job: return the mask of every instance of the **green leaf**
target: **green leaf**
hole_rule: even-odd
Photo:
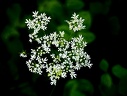
[[[78,36],[79,35],[81,34],[84,38],[84,40],[88,43],[90,43],[94,41],[96,37],[95,36],[92,32],[86,32],[80,31],[82,32],[78,32]]]
[[[61,25],[57,27],[57,31],[64,31],[69,33],[69,29],[68,25]]]
[[[19,4],[14,4],[12,7],[7,9],[7,14],[11,24],[12,25],[15,27],[17,27],[19,24],[19,19],[21,11],[21,8]]]
[[[57,31],[64,31],[65,32],[64,36],[66,40],[71,40],[72,36],[73,38],[75,34],[71,29],[70,31],[68,25],[61,25],[57,27]]]
[[[86,96],[86,95],[78,91],[72,90],[70,96]]]
[[[20,52],[23,48],[21,41],[19,39],[19,33],[18,32],[14,27],[10,26],[6,26],[4,30],[1,35],[2,36],[2,40],[3,40],[7,47],[9,52],[13,55],[15,55],[13,56],[20,55],[16,53]]]
[[[109,88],[111,88],[112,84],[112,79],[110,75],[108,74],[103,74],[101,77],[101,84]]]
[[[46,12],[50,14],[52,14],[50,15],[54,17],[52,18],[57,18],[58,20],[58,17],[60,21],[63,17],[63,8],[60,2],[56,0],[55,1],[53,0],[52,1],[48,2],[50,1],[40,2],[38,4],[38,8],[40,12],[43,12],[41,11]]]
[[[94,90],[92,83],[88,80],[84,79],[78,79],[77,83],[78,81],[78,89],[82,92],[88,92],[89,94],[93,94]]]
[[[127,76],[127,69],[123,68],[122,66],[117,64],[118,65],[113,66],[112,71],[112,72],[116,77],[121,78]]]
[[[107,72],[108,70],[109,65],[107,61],[108,60],[102,59],[99,66],[101,70],[104,70],[102,71]]]
[[[89,11],[80,11],[79,14],[79,16],[83,18],[84,19],[85,19],[84,23],[82,23],[86,26],[85,30],[87,30],[91,27],[92,19],[91,15]]]
[[[81,10],[84,6],[84,2],[80,0],[66,0],[66,6],[69,11],[74,11]]]
[[[85,94],[87,94],[92,95],[94,91],[93,84],[92,86],[91,82],[85,79],[75,79],[71,80],[68,82],[67,83],[65,86],[64,92],[64,96],[85,96]]]

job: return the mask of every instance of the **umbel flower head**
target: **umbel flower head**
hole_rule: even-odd
[[[27,66],[30,72],[36,73],[40,75],[43,74],[43,71],[47,72],[47,74],[51,81],[50,85],[56,85],[57,80],[61,79],[59,78],[64,78],[68,76],[69,73],[70,75],[71,79],[76,78],[77,75],[75,71],[87,66],[87,67],[91,68],[92,64],[90,62],[90,56],[85,52],[84,51],[84,47],[86,47],[87,43],[86,41],[85,43],[83,36],[81,35],[77,36],[79,37],[74,37],[69,41],[67,41],[64,37],[65,32],[63,31],[59,31],[59,33],[55,32],[50,33],[49,35],[45,35],[41,37],[38,37],[37,33],[38,33],[40,29],[44,30],[47,28],[46,26],[50,20],[51,18],[46,16],[46,14],[44,13],[40,15],[39,16],[37,11],[36,10],[33,14],[34,19],[32,20],[29,19],[28,21],[26,18],[26,22],[29,29],[33,29],[34,31],[33,33],[29,34],[29,41],[31,42],[34,40],[40,45],[36,48],[38,49],[31,49],[30,57],[29,60],[26,61]],[[24,52],[23,51],[20,55],[20,56],[25,58],[28,55]],[[76,29],[76,31],[83,29],[84,27],[80,28],[82,27],[77,26],[77,30],[75,24],[75,29],[71,28],[74,30]],[[84,20],[80,19],[79,18],[80,23],[83,23]],[[73,15],[74,18],[79,17],[75,15],[75,13]],[[69,25],[70,24],[72,24],[68,22],[70,21],[67,21]],[[72,20],[71,20],[72,23],[74,21]],[[78,22],[78,18],[77,18],[77,22]],[[82,24],[79,25],[82,26]]]
[[[84,19],[83,20],[81,16],[79,19],[79,15],[76,15],[76,13],[74,13],[71,18],[73,19],[69,21],[67,19],[66,21],[69,25],[69,29],[74,31],[74,32],[78,31],[82,29],[85,29],[85,25],[83,25]]]

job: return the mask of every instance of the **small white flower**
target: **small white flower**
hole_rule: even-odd
[[[51,84],[50,82],[51,85],[56,85],[56,80],[55,79],[51,80]]]
[[[48,27],[46,27],[48,23],[49,23],[51,18],[46,16],[46,14],[44,13],[39,15],[37,10],[36,12],[35,10],[35,13],[34,11],[32,16],[35,18],[33,20],[27,19],[26,18],[26,22],[25,22],[30,30],[31,29],[37,30],[37,32],[41,29],[45,31],[47,28]]]
[[[33,12],[33,16],[32,14],[33,17],[37,17],[38,13],[38,11]]]
[[[75,78],[76,78],[77,74],[76,75],[74,71],[72,71],[71,70],[70,75],[72,79]]]
[[[27,62],[26,60],[26,64],[30,72],[36,73],[40,75],[42,75],[42,69],[49,74],[48,75],[49,79],[50,77],[51,83],[49,84],[54,85],[56,85],[57,80],[61,79],[59,78],[63,78],[67,77],[67,74],[70,73],[70,77],[73,79],[74,77],[75,79],[77,75],[75,71],[80,69],[83,67],[87,67],[91,68],[92,65],[94,65],[90,63],[90,56],[85,52],[84,51],[84,47],[86,47],[87,42],[85,42],[83,36],[81,35],[77,36],[79,37],[74,37],[70,39],[72,40],[67,41],[64,37],[65,32],[63,31],[55,32],[45,35],[41,37],[39,35],[39,30],[43,30],[44,32],[47,28],[47,25],[50,21],[51,18],[46,16],[46,14],[44,13],[38,14],[38,11],[34,11],[32,16],[33,18],[32,20],[28,19],[27,18],[25,23],[26,23],[28,27],[28,29],[33,29],[33,33],[29,34],[29,41],[31,42],[35,41],[38,43],[39,47],[36,48],[38,49],[31,49],[30,57],[30,58]],[[73,13],[71,19],[73,20],[67,21],[66,19],[66,21],[69,25],[69,29],[74,31],[75,32],[85,28],[85,27],[83,24],[84,20],[75,13]],[[24,52],[23,52],[19,55],[22,57],[27,57],[26,53]]]
[[[20,57],[27,57],[27,55],[25,51],[24,50],[21,54],[20,52]]]
[[[56,46],[57,48],[59,45],[59,41],[58,40],[54,40],[53,42],[52,40],[52,44]]]
[[[78,31],[82,29],[85,29],[85,25],[83,25],[84,19],[80,18],[82,17],[78,18],[80,16],[78,15],[75,13],[74,13],[71,18],[73,19],[69,21],[67,19],[66,21],[69,25],[69,29],[74,31],[74,32]]]
[[[60,36],[63,37],[64,37],[64,33],[65,35],[64,31],[60,31]]]
[[[43,63],[47,63],[48,59],[46,58],[43,59],[42,57],[42,61]]]
[[[62,72],[61,77],[63,78],[67,77],[67,76],[66,72]]]

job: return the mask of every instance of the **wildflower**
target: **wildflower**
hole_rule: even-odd
[[[35,18],[33,20],[27,19],[26,20],[25,24],[26,23],[28,27],[28,29],[32,29],[36,30],[37,34],[40,29],[41,29],[45,31],[47,28],[48,27],[46,27],[48,23],[49,23],[51,18],[46,16],[46,14],[45,13],[38,15],[38,11],[33,12],[33,15],[31,15]]]
[[[69,21],[67,19],[66,21],[69,25],[69,29],[74,31],[74,32],[78,31],[82,29],[85,29],[85,25],[83,25],[84,19],[83,20],[80,16],[80,19],[78,14],[77,16],[76,13],[74,13],[71,18],[73,19]]]
[[[20,52],[20,57],[27,57],[27,55],[25,51],[24,50],[21,54]]]
[[[91,68],[92,64],[90,62],[90,56],[85,52],[84,51],[84,47],[88,46],[87,45],[87,42],[85,42],[83,36],[81,35],[77,36],[79,37],[74,37],[69,41],[67,41],[64,37],[65,32],[63,31],[59,31],[59,33],[55,32],[51,33],[47,35],[41,36],[43,37],[38,37],[38,33],[40,29],[44,30],[45,31],[47,27],[46,27],[51,18],[46,16],[46,14],[45,13],[38,15],[38,11],[34,11],[32,16],[35,18],[32,20],[28,19],[27,18],[25,23],[26,23],[29,29],[34,29],[33,33],[29,34],[29,41],[31,42],[34,40],[40,45],[36,48],[38,49],[31,49],[30,58],[30,59],[26,61],[27,67],[28,67],[30,72],[36,73],[40,75],[44,72],[43,71],[44,69],[47,73],[49,78],[50,78],[51,82],[50,84],[52,85],[56,85],[58,79],[59,80],[61,78],[65,78],[69,73],[70,75],[71,79],[76,78],[77,75],[75,71],[87,66],[87,67]],[[72,20],[70,21],[66,21],[69,25],[70,30],[73,30],[74,32],[85,28],[84,24],[83,26],[84,19],[83,19],[74,13],[72,17],[71,16]],[[25,52],[24,52],[20,54],[21,57],[25,57],[27,56]]]

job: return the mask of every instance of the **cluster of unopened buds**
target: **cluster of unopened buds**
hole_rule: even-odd
[[[26,23],[28,27],[28,29],[33,29],[33,33],[29,34],[29,42],[37,41],[35,42],[37,42],[39,46],[35,49],[31,49],[30,57],[26,62],[27,65],[30,72],[36,73],[40,75],[45,71],[49,77],[51,81],[51,85],[56,85],[57,80],[61,79],[59,78],[63,78],[67,77],[68,74],[70,74],[71,78],[76,78],[77,75],[75,71],[81,69],[81,67],[87,67],[91,68],[92,64],[90,62],[90,56],[85,52],[84,51],[84,47],[86,47],[87,43],[84,39],[82,35],[80,35],[77,37],[70,38],[72,39],[68,41],[64,38],[65,31],[53,32],[47,35],[45,34],[44,36],[40,37],[38,35],[40,29],[41,31],[41,28],[44,32],[47,28],[47,25],[50,21],[51,18],[46,16],[46,14],[45,13],[41,14],[38,14],[38,11],[34,11],[32,17],[35,18],[31,20],[27,18],[25,23]],[[73,19],[69,21],[66,20],[66,21],[69,25],[69,29],[74,31],[75,32],[85,28],[85,26],[83,26],[84,19],[83,19],[74,13],[71,18]],[[27,54],[24,50],[20,55],[20,56],[25,58],[29,56]]]

